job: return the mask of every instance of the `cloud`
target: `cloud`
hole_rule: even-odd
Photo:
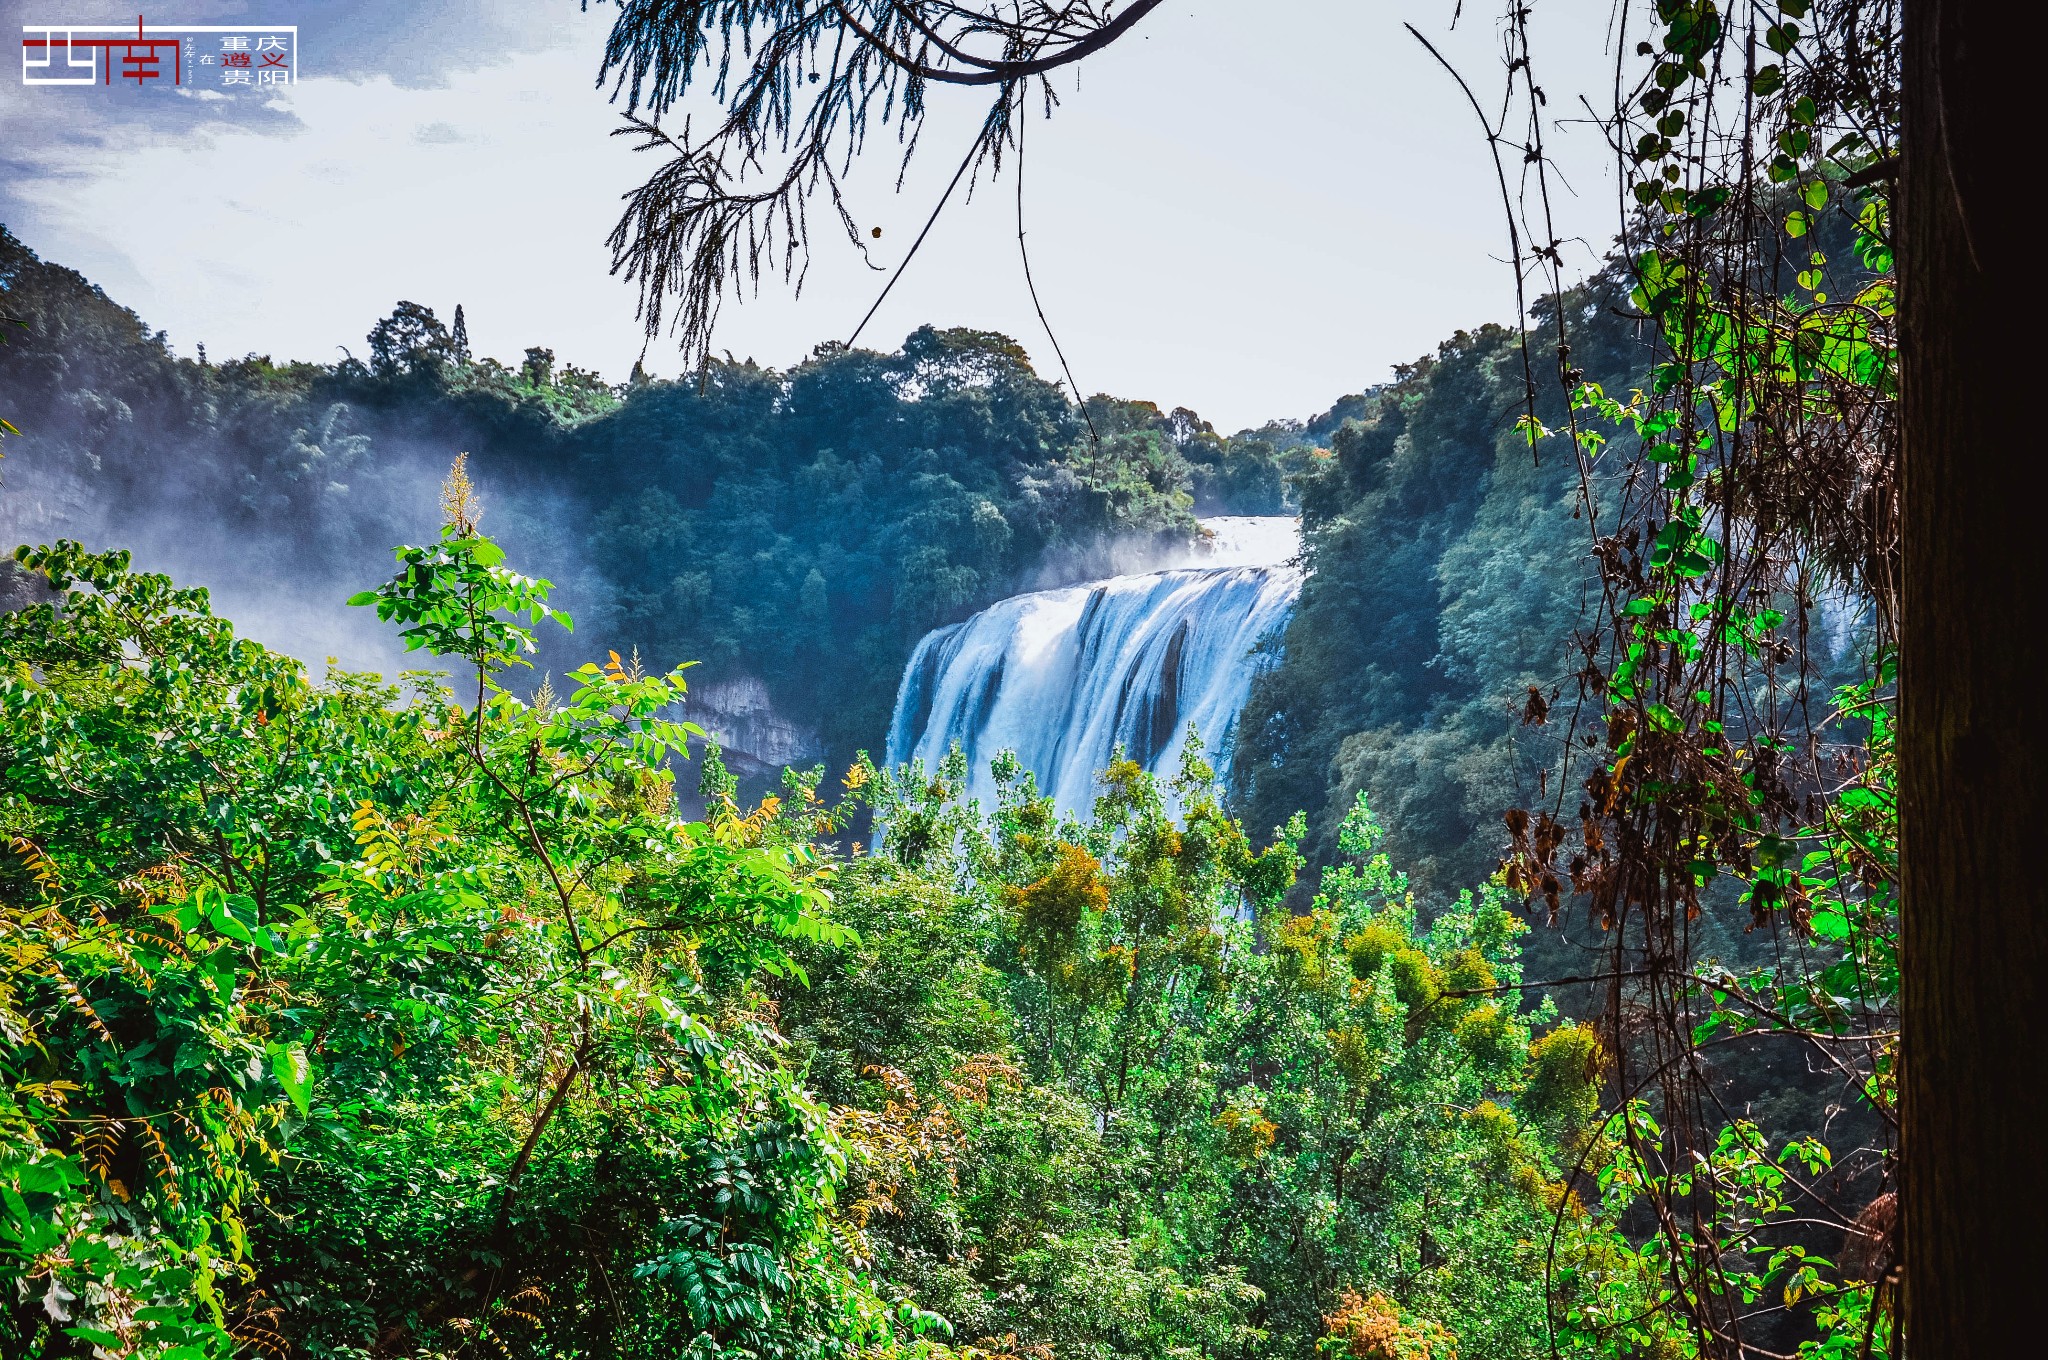
[[[485,215],[463,209],[462,185],[474,201],[475,154],[456,164],[447,158],[467,152],[510,158],[521,143],[544,154],[603,147],[611,116],[592,86],[608,17],[559,0],[434,0],[414,4],[356,3],[297,6],[201,0],[179,12],[177,23],[295,23],[305,78],[278,94],[185,87],[27,87],[10,72],[0,73],[0,122],[9,132],[0,162],[0,220],[48,257],[70,264],[173,333],[187,353],[201,339],[218,355],[257,351],[331,360],[337,343],[353,344],[397,297],[429,290],[429,280],[408,278],[407,260],[423,258],[415,237],[425,218],[485,239],[470,254],[502,267],[496,277],[474,270],[471,285],[480,294],[506,277],[494,243],[514,238],[502,199]],[[0,0],[0,34],[53,18],[51,0]],[[56,0],[55,16],[103,24],[98,0]],[[278,324],[284,299],[321,307],[313,325]],[[608,225],[578,220],[573,228],[593,249]]]
[[[304,79],[384,84],[408,91],[446,89],[472,72],[505,67],[522,56],[568,48],[609,20],[558,0],[360,0],[293,5],[266,0],[195,0],[179,9],[177,24],[296,24]],[[76,87],[26,86],[10,72],[0,73],[0,120],[14,149],[0,183],[0,219],[27,236],[50,224],[37,185],[66,179],[76,161],[168,144],[203,148],[223,136],[291,137],[304,130],[295,90],[280,97],[261,89],[236,90],[165,84]],[[61,19],[97,24],[114,22],[103,0],[0,0],[0,30],[11,48],[23,26]],[[582,80],[595,80],[595,58]]]
[[[204,137],[152,139],[121,147],[78,147],[13,187],[28,227],[17,232],[45,256],[77,267],[161,327],[184,354],[201,341],[217,359],[258,351],[283,359],[338,360],[343,344],[361,354],[363,335],[401,298],[423,302],[447,318],[464,301],[477,352],[515,361],[527,345],[552,345],[563,359],[624,376],[639,348],[631,293],[609,280],[605,239],[622,193],[645,168],[623,141],[608,138],[617,116],[589,84],[601,28],[580,47],[531,54],[459,75],[444,87],[400,87],[382,77],[360,82],[311,77],[290,90],[295,125],[287,135],[217,123]],[[607,338],[602,354],[585,348],[592,330]]]

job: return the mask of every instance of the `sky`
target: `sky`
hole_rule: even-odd
[[[178,352],[335,361],[401,298],[429,305],[445,320],[462,303],[475,351],[513,362],[532,344],[619,381],[642,354],[656,375],[685,366],[671,339],[646,340],[605,242],[626,193],[655,167],[613,131],[620,113],[593,84],[613,9],[569,0],[418,0],[414,4],[200,2],[147,13],[147,24],[267,22],[299,25],[301,80],[281,93],[226,98],[98,86],[52,89],[0,77],[0,219],[42,256],[77,268],[168,335]],[[1506,230],[1484,134],[1455,82],[1401,26],[1413,22],[1489,100],[1503,82],[1498,22],[1487,6],[1371,0],[1171,0],[1120,41],[1057,78],[1060,108],[1027,130],[1026,231],[1040,296],[1082,390],[1190,407],[1225,431],[1318,412],[1463,329],[1515,314]],[[1048,377],[1057,374],[1019,265],[1014,180],[952,202],[860,341],[891,348],[920,323],[998,330],[1019,339]],[[1535,0],[1533,25],[1565,264],[1583,274],[1612,238],[1616,217],[1611,156],[1579,99],[1611,103],[1610,0]],[[813,232],[815,255],[800,297],[775,279],[724,309],[713,347],[781,368],[850,333],[887,281],[833,229]],[[898,192],[894,134],[874,138],[848,185],[874,263],[893,269],[924,223],[986,108],[983,91],[935,89],[922,149]],[[8,34],[27,22],[126,23],[100,0],[0,0]]]

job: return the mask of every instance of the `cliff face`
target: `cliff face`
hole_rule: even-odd
[[[737,773],[755,765],[771,770],[786,766],[808,764],[823,758],[824,746],[817,732],[783,717],[775,708],[764,683],[753,675],[739,674],[693,682],[689,689],[685,714],[723,748],[725,762]]]

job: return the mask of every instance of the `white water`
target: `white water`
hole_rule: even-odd
[[[1220,516],[1199,521],[1208,535],[1206,543],[1194,545],[1182,558],[1159,564],[1163,567],[1228,566],[1281,567],[1296,558],[1301,550],[1299,518],[1284,516]]]
[[[1166,569],[1011,597],[966,620],[927,634],[913,654],[900,685],[886,753],[892,767],[920,757],[931,768],[958,742],[970,760],[969,797],[994,805],[993,756],[1011,749],[1062,811],[1084,812],[1093,804],[1095,778],[1118,745],[1150,771],[1171,777],[1176,770],[1190,722],[1198,730],[1216,768],[1225,769],[1236,722],[1257,672],[1272,659],[1253,651],[1282,628],[1300,590],[1301,572],[1289,563],[1299,552],[1298,521],[1285,517],[1226,517],[1204,521],[1212,541]]]

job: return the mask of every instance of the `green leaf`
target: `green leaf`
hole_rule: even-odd
[[[183,932],[190,932],[198,929],[203,917],[198,901],[192,897],[173,906],[168,906],[156,909],[155,914],[161,918],[171,921]]]
[[[313,1069],[301,1043],[295,1041],[289,1044],[272,1043],[268,1046],[272,1072],[301,1115],[309,1113],[311,1090],[314,1078]]]
[[[65,1329],[65,1334],[88,1342],[95,1346],[119,1353],[125,1344],[117,1334],[97,1328],[80,1326]]]
[[[58,1193],[68,1187],[83,1184],[85,1179],[67,1158],[55,1157],[22,1166],[16,1174],[20,1193]]]
[[[1829,940],[1841,940],[1847,938],[1850,933],[1849,923],[1840,913],[1832,911],[1818,911],[1811,916],[1810,924],[1815,934]]]
[[[207,916],[207,922],[220,934],[228,939],[244,945],[254,945],[256,941],[254,934],[229,909],[226,899],[214,899]]]

